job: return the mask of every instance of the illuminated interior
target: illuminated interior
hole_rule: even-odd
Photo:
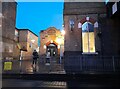
[[[83,53],[91,53],[95,52],[95,41],[94,32],[94,28],[93,24],[89,22],[85,22],[82,26],[82,47]]]

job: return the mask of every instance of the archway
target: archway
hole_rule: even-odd
[[[58,51],[57,44],[53,43],[50,43],[46,45],[46,55],[49,51],[51,57],[56,57],[58,55]]]

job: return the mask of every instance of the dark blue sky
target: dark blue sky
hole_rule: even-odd
[[[52,26],[56,27],[56,28],[61,30],[62,29],[63,19],[63,2],[18,2],[17,7],[17,14],[16,23],[16,27],[20,29],[25,28],[29,29],[38,35],[39,35],[40,30],[43,30],[48,28],[49,27],[54,27]]]

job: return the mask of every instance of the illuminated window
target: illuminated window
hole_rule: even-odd
[[[72,19],[69,20],[69,24],[71,31],[72,31],[74,27],[74,20]]]
[[[82,45],[83,53],[91,53],[95,52],[95,44],[94,31],[94,25],[93,24],[89,22],[85,22],[82,26]]]

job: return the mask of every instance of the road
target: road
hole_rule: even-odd
[[[47,75],[43,75],[35,74],[37,75],[33,74],[35,75],[24,75],[18,78],[16,77],[17,78],[12,77],[14,78],[3,78],[2,83],[2,85],[3,89],[7,87],[8,88],[13,87],[11,88],[16,88],[20,87],[22,88],[24,87],[32,89],[31,88],[35,89],[33,88],[49,89],[73,89],[77,88],[84,89],[82,88],[92,89],[90,88],[97,89],[106,89],[108,88],[117,89],[115,88],[120,89],[120,84],[119,86],[120,80],[120,79],[119,75],[108,75],[110,74],[104,75],[94,75],[86,74],[88,75],[83,74],[75,75],[50,75],[52,74]]]

